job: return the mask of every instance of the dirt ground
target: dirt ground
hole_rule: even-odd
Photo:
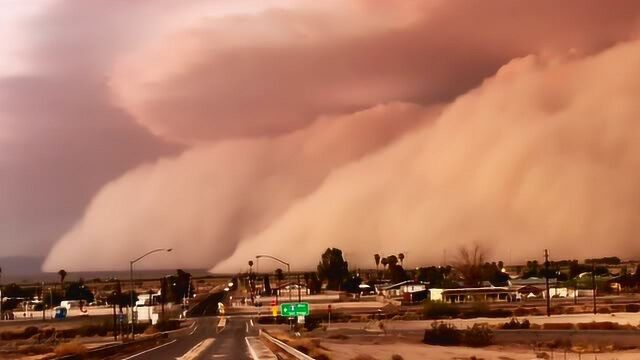
[[[516,360],[545,359],[544,354],[534,352],[532,348],[522,347],[512,347],[492,346],[484,348],[454,347],[433,346],[416,343],[353,344],[346,341],[323,341],[321,345],[329,350],[333,360],[351,360],[362,354],[370,355],[377,360],[390,360],[394,354],[398,354],[405,360],[471,360],[475,356],[475,360]],[[640,350],[606,353],[571,353],[557,352],[544,351],[549,359],[565,360],[640,360]]]

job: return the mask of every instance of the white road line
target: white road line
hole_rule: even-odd
[[[250,352],[251,356],[254,360],[260,360],[254,349],[252,347],[249,342],[249,340],[246,336],[245,339],[248,348]]]
[[[245,337],[246,343],[251,356],[255,360],[277,360],[278,358],[265,344],[261,342],[259,338],[255,337]],[[252,347],[252,341],[255,344]],[[256,348],[253,347],[256,346]]]
[[[248,323],[245,323],[246,333],[250,332],[249,331],[249,327]]]
[[[209,338],[202,341],[197,344],[186,353],[180,357],[176,358],[178,360],[190,360],[195,359],[202,353],[208,349],[213,343],[215,339],[213,338]]]
[[[177,341],[177,339],[175,339],[169,342],[158,346],[141,352],[128,357],[121,360],[127,360],[132,359],[139,356],[144,354],[155,350],[169,345]]]
[[[251,326],[254,327],[255,326],[252,319],[250,319]]]
[[[190,336],[194,334],[198,327],[199,326],[195,326],[195,327],[189,334]]]

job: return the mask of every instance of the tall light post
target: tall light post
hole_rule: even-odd
[[[290,277],[290,264],[280,259],[270,255],[261,254],[263,255],[257,255],[256,257],[256,261],[257,263],[260,258],[268,258],[278,262],[282,264],[287,266],[287,271],[289,279]],[[289,289],[289,301],[291,301],[292,300],[291,289]],[[298,286],[299,288],[299,283]]]
[[[161,248],[152,250],[137,258],[133,260],[130,260],[130,300],[131,322],[131,337],[133,341],[135,338],[134,309],[134,290],[133,271],[133,267],[135,263],[141,260],[145,257],[154,253],[159,252],[171,252],[173,248],[164,249],[166,248]]]

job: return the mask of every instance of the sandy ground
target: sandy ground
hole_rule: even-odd
[[[389,360],[393,354],[401,355],[404,360],[468,360],[475,356],[477,360],[524,360],[537,359],[536,354],[532,349],[524,348],[510,348],[494,346],[483,348],[455,347],[445,347],[420,344],[409,344],[405,343],[399,344],[352,344],[332,342],[323,342],[322,346],[329,349],[334,360],[350,360],[361,354],[367,354],[378,360]],[[633,350],[610,353],[584,354],[570,353],[558,352],[553,353],[553,359],[562,360],[640,360],[640,351]],[[552,354],[547,351],[548,356]]]

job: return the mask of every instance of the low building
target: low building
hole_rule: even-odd
[[[482,302],[498,302],[496,301],[510,302],[516,300],[516,292],[508,287],[475,287],[473,288],[436,289],[429,289],[429,299],[432,301],[439,301],[451,303]]]
[[[428,283],[419,282],[411,280],[407,280],[402,282],[390,285],[385,286],[380,289],[381,294],[388,298],[397,297],[402,297],[406,293],[410,293],[427,290]]]

